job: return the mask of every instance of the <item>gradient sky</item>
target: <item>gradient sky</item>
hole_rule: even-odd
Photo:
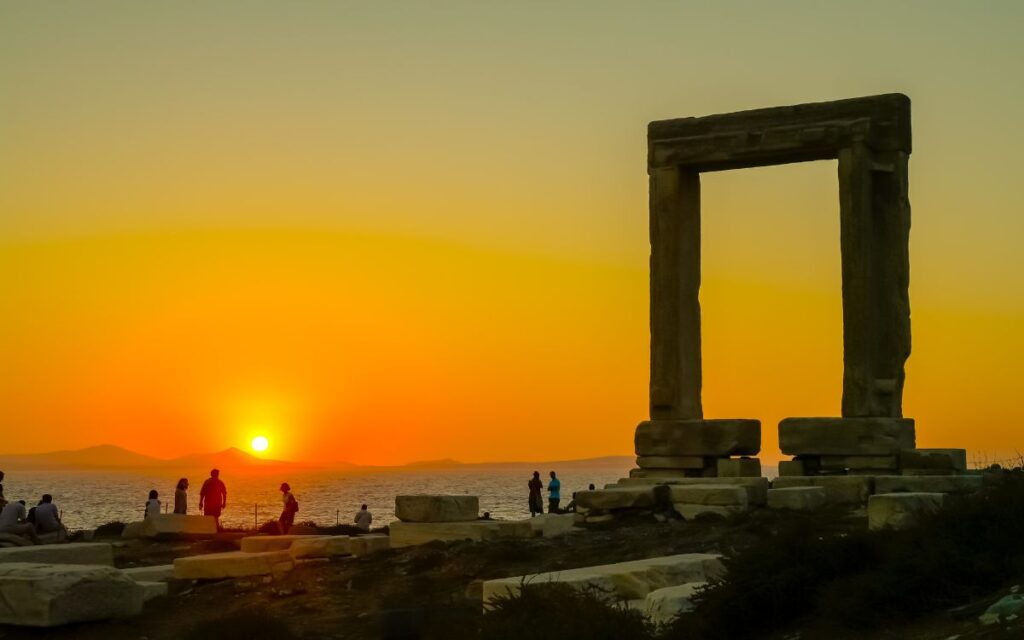
[[[631,453],[633,428],[646,414],[648,365],[646,124],[650,120],[899,91],[913,98],[911,293],[914,350],[909,363],[904,413],[917,419],[919,446],[966,446],[974,457],[1003,458],[1024,447],[1019,408],[1024,341],[1024,209],[1019,150],[1024,149],[1023,4],[1016,2],[222,2],[95,2],[0,2],[0,450],[26,453],[110,442],[162,457],[242,445],[259,432],[271,437],[270,457],[383,464],[444,457],[467,461],[571,458]],[[778,459],[776,424],[784,416],[838,415],[842,376],[838,198],[835,163],[823,162],[704,176],[704,399],[706,416],[761,418],[764,461]]]

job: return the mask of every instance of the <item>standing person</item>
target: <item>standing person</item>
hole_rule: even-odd
[[[34,526],[30,523],[26,521],[27,514],[24,500],[7,503],[0,512],[0,533],[7,533],[25,537],[38,544],[39,540],[35,532]]]
[[[210,477],[205,481],[200,490],[199,508],[204,515],[216,517],[218,532],[221,528],[219,518],[224,508],[226,508],[226,487],[223,481],[219,479],[219,469],[212,469],[210,473]]]
[[[549,513],[559,513],[560,491],[560,481],[556,476],[555,472],[551,470],[550,475],[551,480],[548,485],[549,499]]]
[[[173,513],[178,514],[187,514],[187,491],[189,484],[187,478],[180,478],[176,486],[175,495],[174,509]]]
[[[64,529],[59,516],[59,510],[53,502],[51,494],[44,494],[40,502],[35,508],[34,525],[37,533],[42,534],[52,533],[60,531]]]
[[[540,475],[538,471],[534,471],[532,479],[528,482],[529,494],[529,507],[531,518],[535,515],[543,514],[543,500],[542,496],[543,484],[540,479]]]
[[[372,514],[369,512],[366,504],[362,504],[360,511],[355,515],[354,522],[357,528],[364,532],[369,532],[372,524]]]
[[[158,498],[158,492],[154,489],[149,492],[149,496],[145,507],[144,518],[147,518],[153,516],[157,516],[161,514],[161,504]]]
[[[0,470],[0,510],[2,510],[4,506],[6,506],[7,502],[4,495],[3,483],[5,476],[4,472]]]
[[[280,531],[282,535],[287,534],[289,530],[294,523],[294,519],[299,507],[296,499],[290,490],[290,486],[287,482],[280,485],[280,491],[282,492],[283,508],[281,515],[278,522]]]

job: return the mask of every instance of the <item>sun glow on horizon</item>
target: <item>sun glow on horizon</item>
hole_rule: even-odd
[[[269,441],[267,437],[263,436],[257,436],[252,439],[251,443],[251,447],[253,451],[261,453],[266,451],[269,446]]]

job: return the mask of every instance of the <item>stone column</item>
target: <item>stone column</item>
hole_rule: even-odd
[[[702,419],[701,391],[702,381],[699,289],[700,285],[700,173],[676,167],[655,168],[650,171],[650,278],[651,300],[650,317],[651,341],[650,419]]]
[[[838,153],[840,199],[844,341],[844,373],[842,411],[843,417],[901,417],[905,361],[910,352],[909,283],[909,256],[908,252],[910,213],[907,191],[907,154],[894,152],[878,154],[859,142]]]

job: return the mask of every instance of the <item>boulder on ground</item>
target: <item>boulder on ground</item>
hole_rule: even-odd
[[[693,598],[699,590],[707,586],[708,582],[691,582],[684,584],[657,589],[647,594],[643,601],[643,612],[649,621],[657,625],[664,625],[673,621],[680,614],[694,610]]]
[[[496,539],[500,537],[502,527],[497,521],[477,520],[470,522],[433,523],[423,522],[394,522],[390,524],[390,538],[391,546],[395,548],[424,544],[434,541],[455,541],[468,540],[477,542]]]
[[[391,541],[389,535],[379,534],[371,534],[369,535],[353,536],[350,542],[353,556],[363,556],[375,552],[391,548]]]
[[[295,541],[300,540],[307,540],[311,538],[329,537],[327,536],[285,535],[260,535],[258,536],[250,536],[242,538],[240,544],[240,551],[248,553],[253,553],[269,551],[277,551],[290,549]]]
[[[107,543],[70,543],[68,544],[23,546],[0,549],[0,563],[32,563],[74,565],[97,565],[114,566],[113,547]]]
[[[474,521],[479,515],[479,501],[477,496],[459,495],[404,495],[396,497],[395,516],[403,522],[432,523]]]
[[[147,566],[122,569],[122,573],[137,582],[157,582],[166,581],[174,579],[174,564],[165,565]]]
[[[659,503],[659,494],[663,494],[664,490],[655,485],[644,484],[637,486],[626,486],[589,491],[580,491],[576,493],[576,503],[578,509],[593,510],[607,510],[631,508],[652,508]]]
[[[132,616],[141,614],[145,589],[113,567],[66,564],[11,563],[0,565],[0,624],[42,627],[51,627],[70,623]]]
[[[927,476],[875,476],[875,493],[883,494],[900,492],[929,493],[968,493],[982,489],[984,478],[980,475],[956,475],[940,476],[931,475]]]
[[[193,539],[214,537],[218,532],[216,520],[213,516],[177,514],[155,514],[147,517],[141,521],[127,524],[122,532],[122,538],[136,538],[141,537],[161,539]]]
[[[799,487],[822,487],[825,491],[826,504],[864,505],[874,490],[874,477],[870,476],[848,475],[818,475],[816,476],[789,476],[776,478],[772,484],[772,488],[781,489]]]
[[[902,529],[910,527],[917,523],[921,514],[933,512],[941,508],[943,504],[944,493],[918,493],[901,493],[877,494],[870,497],[868,504],[869,529],[876,530],[887,528],[896,529]]]
[[[749,494],[745,488],[733,485],[704,484],[700,485],[669,485],[670,497],[673,504],[690,504],[720,506],[729,506],[747,509],[749,501]]]
[[[483,585],[483,602],[485,606],[494,598],[519,594],[523,585],[567,584],[580,591],[591,589],[612,601],[641,599],[657,589],[689,583],[709,581],[723,574],[725,570],[718,554],[682,554],[613,564],[587,567],[486,581]]]
[[[719,458],[717,461],[717,473],[718,477],[761,477],[761,466],[759,458],[743,457],[738,458]]]
[[[302,536],[292,542],[288,549],[290,554],[294,559],[327,558],[352,555],[352,537],[346,536]]]
[[[740,419],[698,420],[654,420],[641,422],[635,431],[635,451],[638,456],[689,456],[714,457],[740,455],[756,455],[760,449],[760,424],[758,420]]]
[[[798,487],[769,489],[767,506],[772,509],[781,509],[801,511],[812,510],[823,506],[826,502],[826,490],[822,487],[809,486],[805,487]]]
[[[218,579],[262,575],[279,575],[292,569],[295,563],[288,551],[276,551],[253,553],[237,551],[177,558],[174,562],[174,576],[178,579]]]

